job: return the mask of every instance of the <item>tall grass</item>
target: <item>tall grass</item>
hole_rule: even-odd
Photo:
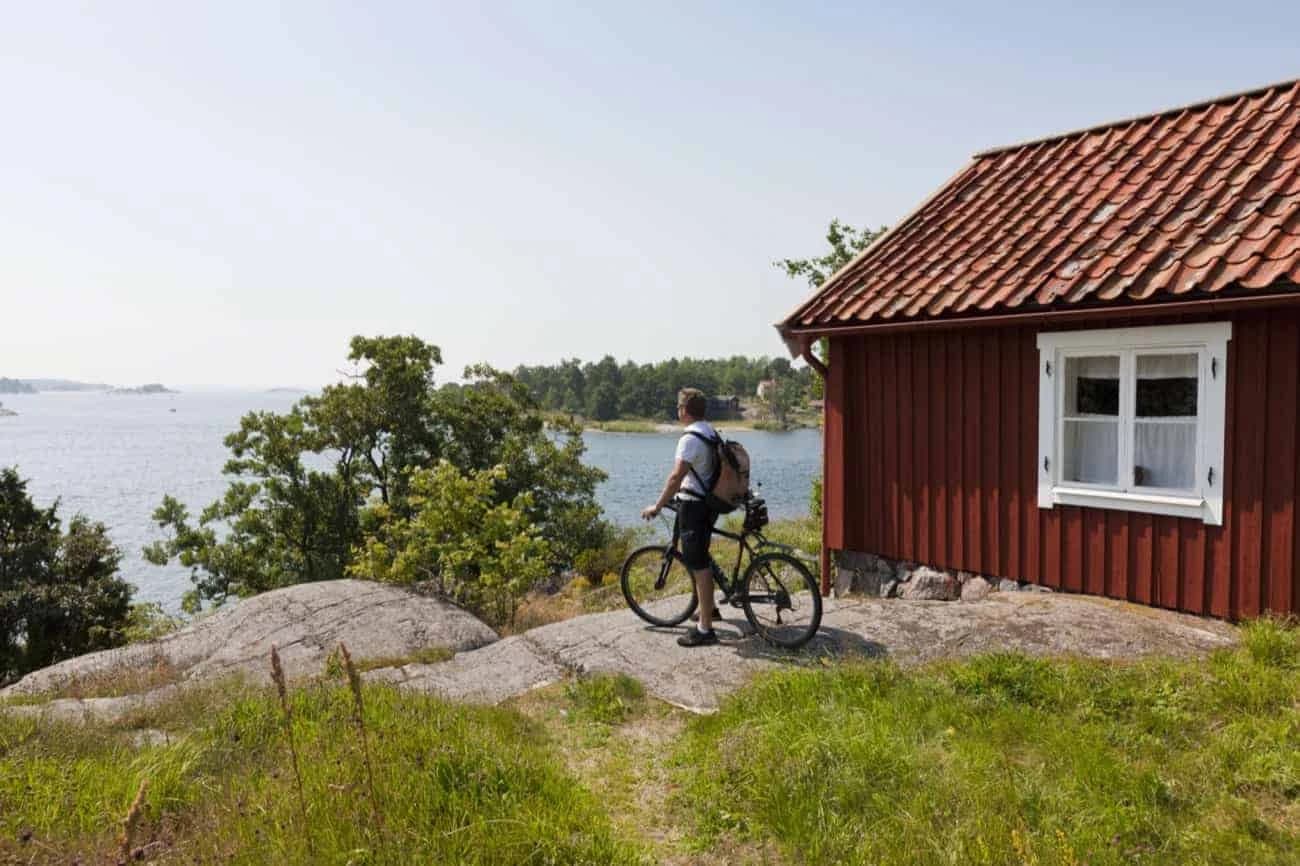
[[[347,677],[349,689],[353,698],[353,721],[361,749],[367,784],[367,791],[376,827],[382,832],[384,821],[376,789],[368,735],[366,728],[363,690],[360,675],[345,644],[340,642],[339,647]]]
[[[401,864],[644,863],[641,852],[616,837],[604,808],[568,773],[542,729],[511,710],[462,706],[378,686],[364,686],[364,713],[376,790],[393,792],[384,805],[385,834],[381,850],[355,727],[356,699],[351,687],[320,684],[285,691],[311,834],[305,834],[285,743],[284,712],[275,689],[237,693],[196,708],[172,742],[135,748],[128,731],[44,722],[0,714],[0,863],[10,854],[28,863],[31,851],[53,852],[47,862],[68,862],[78,852],[90,863],[119,850],[117,831],[145,777],[150,784],[133,820],[132,845],[167,837],[176,861],[245,864]],[[14,840],[27,828],[34,838],[24,846]]]
[[[292,707],[289,699],[287,681],[276,646],[272,645],[270,656],[272,679],[275,686],[282,715],[284,729],[294,777],[294,787],[300,813],[301,825],[300,829],[309,854],[313,851],[311,828],[308,815],[299,757],[294,731]]]
[[[697,828],[703,847],[737,837],[777,843],[791,861],[827,864],[1160,864],[1292,864],[1300,862],[1300,631],[1266,620],[1247,627],[1241,647],[1197,662],[1151,661],[1132,664],[1045,660],[1004,653],[907,673],[889,664],[860,664],[823,671],[791,670],[769,676],[732,698],[720,713],[695,724],[682,747],[686,808],[700,816]]]

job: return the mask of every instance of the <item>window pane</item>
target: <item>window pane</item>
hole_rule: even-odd
[[[1064,423],[1062,480],[1087,483],[1116,485],[1117,481],[1118,465],[1118,421],[1064,421]]]
[[[1193,417],[1197,415],[1197,354],[1178,354],[1174,355],[1141,355],[1137,357],[1136,372],[1136,413],[1138,417]]]
[[[1135,426],[1134,472],[1136,486],[1189,489],[1195,488],[1196,444],[1196,423],[1159,423],[1136,421]]]
[[[1070,357],[1065,359],[1065,416],[1097,415],[1108,416],[1119,416],[1119,356],[1096,356],[1092,357]]]

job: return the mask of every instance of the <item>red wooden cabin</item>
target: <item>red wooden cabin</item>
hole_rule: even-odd
[[[1300,81],[1290,83],[979,154],[920,207],[831,278],[777,327],[793,350],[810,359],[812,342],[828,337],[823,546],[1223,617],[1300,611],[1300,545],[1296,541],[1300,459]]]

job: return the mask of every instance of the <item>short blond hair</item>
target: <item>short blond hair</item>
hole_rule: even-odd
[[[695,388],[682,388],[678,394],[678,408],[685,408],[687,414],[696,419],[704,419],[706,415],[708,402],[703,392]]]

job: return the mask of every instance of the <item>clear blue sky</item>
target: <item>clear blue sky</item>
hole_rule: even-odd
[[[504,366],[613,353],[619,360],[782,351],[771,325],[807,292],[771,268],[773,258],[820,252],[825,224],[832,216],[873,225],[897,220],[980,149],[1300,76],[1300,3],[891,4],[889,12],[848,4],[530,4],[124,3],[7,3],[0,32],[0,376],[68,376],[122,383],[316,384],[333,378],[351,333],[413,332],[443,347],[449,377],[473,361]]]

